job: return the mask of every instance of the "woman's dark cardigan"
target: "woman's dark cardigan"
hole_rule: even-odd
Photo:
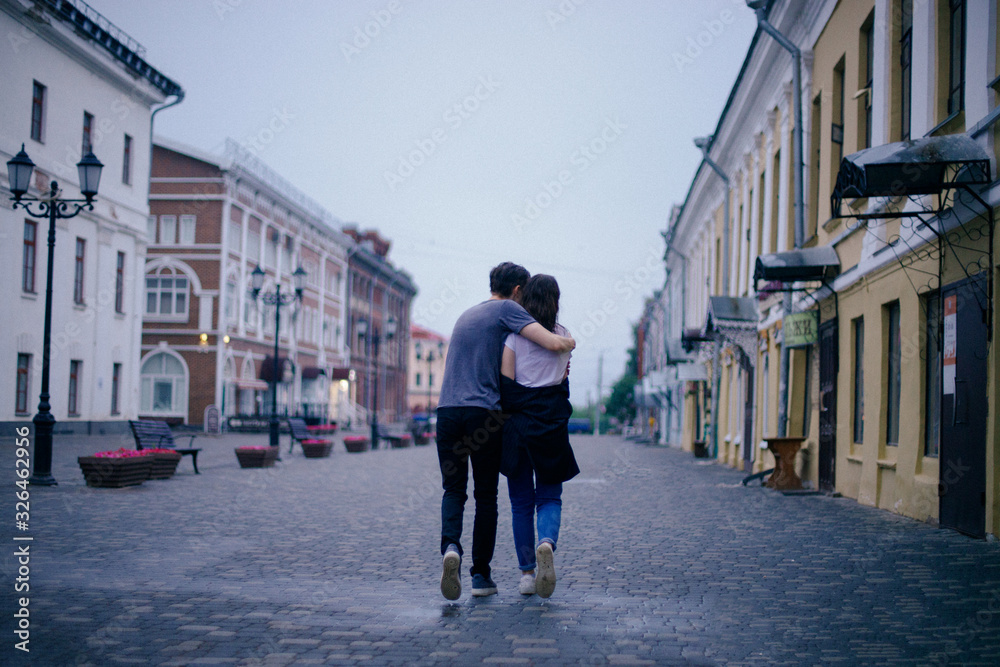
[[[500,472],[509,477],[515,473],[521,456],[528,456],[538,480],[546,484],[555,484],[569,480],[580,472],[569,442],[568,429],[568,420],[572,413],[572,407],[569,401],[569,386],[568,379],[558,385],[535,388],[525,387],[506,377],[501,376],[501,398],[502,410],[506,418],[503,427],[503,449]]]

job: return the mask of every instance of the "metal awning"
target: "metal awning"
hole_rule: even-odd
[[[669,339],[666,344],[667,362],[668,365],[676,365],[696,361],[698,356],[691,352],[686,345],[684,338],[677,339]]]
[[[326,375],[326,372],[324,368],[311,366],[304,366],[302,369],[302,380],[311,380],[315,379],[321,375]]]
[[[832,217],[841,217],[841,204],[843,200],[870,197],[891,197],[938,194],[947,189],[970,185],[984,185],[990,183],[990,159],[983,146],[965,133],[938,137],[927,137],[868,148],[842,158],[835,186],[831,195]]]
[[[280,382],[289,382],[294,375],[295,367],[294,361],[287,358],[282,358],[279,360],[280,368],[280,376],[276,379]],[[261,364],[259,378],[266,382],[270,382],[275,379],[274,375],[274,358],[269,356]]]
[[[756,303],[753,298],[746,297],[711,296],[709,300],[709,304],[704,332],[705,335],[710,335],[717,331],[728,328],[746,329],[751,328],[755,329],[758,318]]]
[[[836,250],[831,246],[823,246],[762,255],[757,258],[754,273],[755,290],[758,281],[789,283],[800,281],[815,281],[828,282],[840,273],[840,261]]]
[[[706,366],[701,363],[681,363],[676,366],[678,381],[708,381],[709,378]]]

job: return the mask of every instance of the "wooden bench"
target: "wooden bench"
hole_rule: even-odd
[[[315,445],[332,446],[332,441],[324,439],[316,438],[314,433],[309,430],[303,419],[299,418],[290,418],[286,420],[288,425],[291,438],[289,452],[290,454],[296,441],[303,445]],[[305,447],[303,449],[305,453]]]
[[[129,424],[134,436],[137,450],[162,448],[171,449],[183,455],[191,455],[195,474],[200,474],[197,467],[197,456],[201,449],[190,447],[196,435],[186,435],[181,437],[190,437],[188,447],[180,448],[176,446],[172,430],[166,422],[158,420],[130,420]]]

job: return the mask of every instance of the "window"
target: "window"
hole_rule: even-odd
[[[237,253],[241,252],[242,246],[242,225],[238,222],[230,222],[228,234],[229,234],[228,243],[230,250]]]
[[[812,159],[809,165],[809,217],[804,242],[814,234],[818,227],[820,198],[819,193],[819,181],[821,170],[821,152],[822,144],[821,140],[822,128],[822,94],[815,97],[812,103],[812,123],[810,143],[810,154]]]
[[[125,268],[125,252],[117,252],[115,292],[115,311],[118,313],[124,313],[124,294],[125,278],[124,274]]]
[[[177,316],[181,319],[186,319],[188,311],[188,280],[184,274],[169,267],[163,267],[154,273],[146,275],[146,304],[145,313],[149,315],[170,316]]]
[[[265,265],[274,269],[277,265],[277,254],[280,237],[276,230],[269,230],[267,233],[267,242],[265,245]]]
[[[76,247],[74,277],[74,303],[80,305],[84,305],[84,272],[85,250],[85,240],[77,237],[76,242]]]
[[[69,415],[75,416],[79,415],[78,395],[82,365],[82,361],[78,360],[70,360],[70,366],[69,389],[67,406]]]
[[[901,30],[899,55],[900,97],[900,141],[910,140],[911,124],[912,92],[912,46],[913,0],[901,0]]]
[[[290,237],[285,237],[283,251],[282,263],[284,272],[291,272],[293,269],[293,239]]]
[[[160,244],[176,244],[176,216],[172,215],[160,215]]]
[[[428,387],[433,387],[434,385],[434,378],[432,373],[428,373]]]
[[[254,262],[259,262],[260,256],[260,241],[261,237],[259,232],[251,229],[248,233],[247,246],[246,251],[247,259]]]
[[[192,215],[182,215],[180,218],[180,236],[179,243],[182,245],[194,245],[196,242],[195,230],[196,232],[196,216]]]
[[[29,387],[29,383],[31,363],[31,355],[27,354],[17,354],[16,389],[15,413],[20,414],[28,414]]]
[[[132,146],[132,137],[126,134],[124,136],[123,156],[122,179],[123,184],[130,185],[131,181]]]
[[[420,385],[421,387],[421,372],[420,374],[419,372],[415,374],[415,386],[419,387]]]
[[[844,106],[845,58],[841,57],[833,71],[833,101],[831,133],[831,156],[832,166],[831,175],[835,182],[843,154],[844,132]]]
[[[33,83],[32,106],[31,119],[31,128],[30,135],[31,139],[40,143],[44,142],[45,105],[46,99],[46,87],[35,80]]]
[[[874,58],[874,10],[866,20],[862,28],[861,43],[863,51],[861,59],[861,73],[864,78],[863,88],[867,90],[867,94],[863,96],[862,102],[864,106],[859,116],[864,125],[863,132],[859,132],[859,139],[863,137],[864,143],[863,148],[872,147],[873,104],[874,94],[873,88]]]
[[[942,380],[942,349],[938,331],[940,321],[941,309],[940,293],[935,291],[925,296],[926,334],[925,373],[924,410],[925,420],[924,445],[924,456],[935,457],[939,456],[940,440],[941,388]]]
[[[146,359],[141,368],[141,398],[140,409],[143,414],[166,414],[183,415],[186,410],[187,382],[184,367],[178,358],[168,352],[157,352]]]
[[[949,74],[948,85],[947,111],[949,116],[956,113],[964,108],[965,58],[965,0],[949,0],[948,14],[949,26],[949,33],[948,70]]]
[[[147,244],[156,244],[157,228],[157,216],[152,215],[147,218]]]
[[[122,363],[114,363],[113,366],[111,384],[111,414],[114,415],[120,414],[119,398],[121,381]]]
[[[37,224],[33,221],[25,221],[23,247],[22,288],[23,292],[35,293],[35,274],[37,238]]]
[[[853,442],[859,444],[863,443],[864,424],[864,318],[858,318],[852,321],[854,342],[854,396],[853,407],[854,411],[853,420]]]
[[[237,291],[237,284],[235,279],[229,279],[226,284],[226,293],[225,316],[227,325],[235,326],[238,322],[238,311],[239,301]]]
[[[85,155],[89,152],[91,152],[93,147],[92,138],[94,119],[93,115],[85,111],[84,113],[82,133],[82,143],[81,154]]]
[[[895,302],[885,307],[888,337],[886,355],[887,388],[886,429],[886,444],[892,446],[898,445],[899,439],[899,431],[901,354],[900,309],[899,302]]]

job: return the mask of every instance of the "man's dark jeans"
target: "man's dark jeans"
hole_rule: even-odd
[[[437,410],[437,447],[443,486],[441,551],[443,555],[449,544],[455,544],[462,555],[461,539],[464,509],[467,498],[468,468],[471,459],[474,483],[475,513],[473,532],[471,575],[480,574],[489,577],[491,572],[490,563],[494,554],[498,513],[497,506],[497,494],[502,445],[502,416],[499,412],[477,407],[444,407]]]

